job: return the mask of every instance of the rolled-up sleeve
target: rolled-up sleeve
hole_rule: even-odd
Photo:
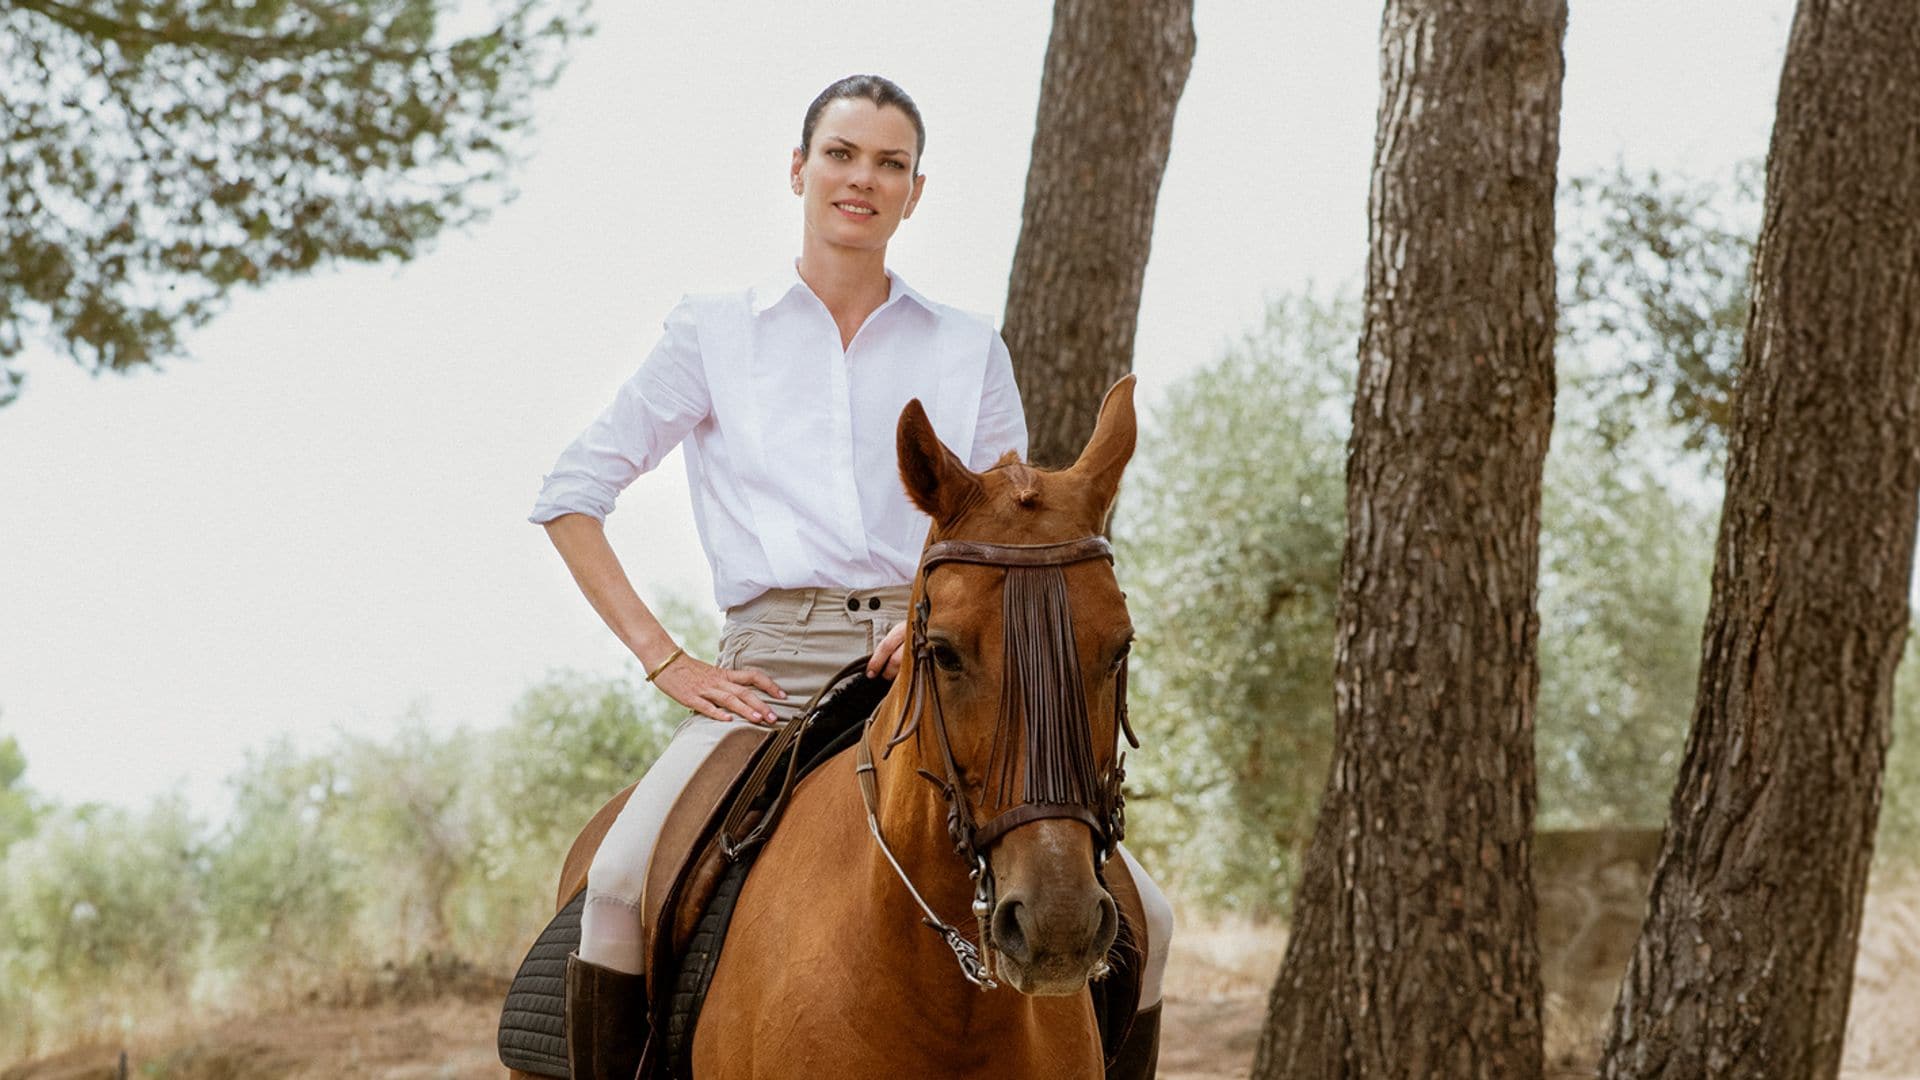
[[[983,382],[980,412],[976,423],[974,444],[969,459],[969,467],[977,471],[988,468],[1009,450],[1015,451],[1024,461],[1028,448],[1028,434],[1021,398],[1014,377],[1009,350],[997,330],[992,334],[989,355]]]
[[[612,512],[618,495],[638,476],[655,468],[710,411],[710,399],[700,356],[697,331],[690,306],[684,298],[665,318],[663,335],[639,367],[620,387],[613,401],[563,452],[544,479],[528,521],[541,525],[567,513],[582,513],[603,521]]]

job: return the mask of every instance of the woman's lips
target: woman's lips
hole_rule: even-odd
[[[833,208],[843,216],[850,219],[865,221],[880,216],[870,208],[862,209],[849,209],[849,207],[858,207],[862,204],[848,203],[834,203]]]

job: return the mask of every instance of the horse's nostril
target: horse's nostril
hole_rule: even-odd
[[[1004,899],[997,905],[992,921],[992,930],[995,946],[1005,956],[1025,963],[1032,959],[1026,923],[1028,913],[1025,905],[1017,899]]]

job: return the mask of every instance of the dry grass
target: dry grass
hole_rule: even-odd
[[[498,1080],[502,1073],[492,1054],[498,999],[467,985],[435,1000],[388,1000],[356,1006],[322,1006],[208,1023],[200,1028],[130,1041],[135,1074],[162,1080],[304,1080],[323,1076],[351,1080]],[[1166,1015],[1160,1076],[1168,1080],[1240,1080],[1248,1075],[1271,981],[1285,950],[1285,928],[1225,919],[1209,921],[1188,918],[1176,938],[1165,987]],[[1920,946],[1920,882],[1878,890],[1869,898],[1856,971],[1855,991],[1843,1076],[1850,1080],[1920,1080]],[[1554,1076],[1590,1076],[1593,1051],[1606,1015],[1575,1015],[1564,1006],[1569,999],[1604,1000],[1619,974],[1593,974],[1601,994],[1549,993],[1546,1021],[1550,1040],[1565,1056],[1555,1061]],[[0,1080],[87,1080],[110,1077],[119,1047],[98,1045],[0,1071]]]

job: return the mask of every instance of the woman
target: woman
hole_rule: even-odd
[[[528,520],[543,524],[593,608],[646,668],[648,681],[693,712],[643,779],[598,850],[589,873],[580,948],[567,973],[569,1028],[587,1032],[593,1014],[630,1015],[644,1004],[638,906],[646,864],[668,806],[732,722],[783,723],[845,662],[871,651],[870,673],[892,676],[900,669],[906,601],[929,521],[909,503],[897,475],[893,426],[903,406],[915,396],[928,405],[940,438],[982,470],[1009,449],[1025,453],[1027,432],[1007,350],[989,321],[928,300],[885,267],[886,244],[922,196],[925,131],[916,106],[898,86],[877,76],[853,76],[828,86],[808,107],[789,171],[792,190],[802,199],[804,231],[799,259],[771,280],[744,293],[684,298],[666,318],[664,336],[609,406],[559,457]],[[604,536],[603,523],[621,489],[683,442],[698,529],[727,618],[717,659],[709,664],[678,646],[636,593]],[[639,1042],[614,1038],[570,1047],[574,1077],[633,1076]],[[1164,899],[1138,874],[1156,920],[1171,925]],[[1150,961],[1142,1002],[1157,1004],[1158,965]]]

